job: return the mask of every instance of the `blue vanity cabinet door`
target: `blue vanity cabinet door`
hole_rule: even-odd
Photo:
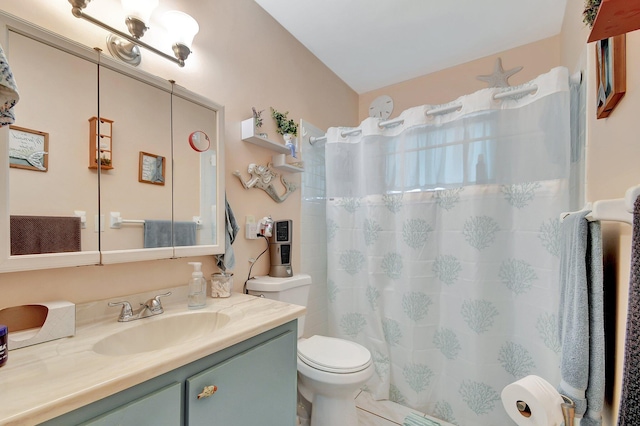
[[[88,421],[82,424],[82,426],[104,426],[127,425],[148,425],[152,418],[154,426],[180,426],[182,423],[182,383],[175,383],[161,389]]]
[[[100,425],[145,426],[149,425],[246,426],[256,425],[267,426],[295,426],[297,387],[297,352],[297,319],[287,323],[134,386],[42,423],[40,426]],[[197,395],[210,383],[219,386],[218,392],[209,398],[197,400]]]
[[[186,400],[186,425],[191,426],[211,425],[232,426],[263,425],[268,426],[294,426],[296,422],[297,375],[296,366],[296,333],[290,331],[250,349],[187,379],[185,392]],[[217,392],[211,396],[197,399],[205,387],[214,385],[218,387]]]

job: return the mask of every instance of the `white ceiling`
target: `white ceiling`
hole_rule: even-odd
[[[567,0],[254,0],[356,92],[363,93],[556,35],[560,32]]]

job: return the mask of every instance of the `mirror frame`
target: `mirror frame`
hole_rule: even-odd
[[[8,152],[9,126],[0,127],[0,199],[3,205],[0,209],[0,235],[5,235],[0,244],[0,273],[20,271],[78,266],[121,263],[225,253],[224,227],[225,215],[224,144],[224,107],[200,95],[168,81],[126,65],[85,46],[60,36],[0,10],[0,43],[7,53],[11,50],[8,42],[9,32],[14,32],[61,50],[65,52],[109,69],[200,105],[215,112],[217,134],[210,136],[217,160],[216,187],[216,244],[210,245],[102,251],[97,246],[95,250],[89,251],[12,256],[10,252],[9,157]],[[100,211],[99,215],[105,218],[105,226],[108,226],[108,212]],[[97,185],[95,194],[100,195],[100,189]],[[167,165],[172,168],[173,157]]]

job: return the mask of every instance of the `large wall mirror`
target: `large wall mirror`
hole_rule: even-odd
[[[5,238],[0,249],[0,272],[224,253],[223,222],[224,218],[223,143],[223,107],[172,82],[158,78],[119,63],[101,53],[61,38],[0,12],[0,39],[19,88],[20,100],[16,107],[16,124],[0,128],[0,196],[5,202],[0,214],[0,228]]]

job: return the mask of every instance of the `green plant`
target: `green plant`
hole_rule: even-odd
[[[287,133],[297,137],[297,132],[298,126],[293,119],[288,119],[287,114],[288,116],[288,111],[284,113],[279,112],[272,107],[271,108],[271,113],[272,117],[276,122],[278,128],[276,132],[283,135]]]
[[[100,164],[103,166],[111,166],[111,159],[105,157],[101,157],[100,160]],[[99,162],[98,161],[96,158],[95,163]]]
[[[596,17],[599,8],[602,0],[585,0],[585,5],[583,13],[583,22],[590,28],[592,27]]]

